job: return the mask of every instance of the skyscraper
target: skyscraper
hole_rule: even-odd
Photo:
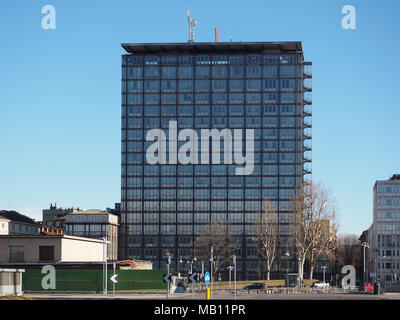
[[[291,215],[290,200],[301,188],[305,179],[311,175],[311,111],[312,71],[310,62],[305,62],[301,42],[283,42],[219,43],[168,43],[122,44],[127,53],[122,56],[122,164],[120,257],[151,260],[156,268],[165,268],[168,254],[176,261],[182,258],[193,258],[196,239],[207,224],[220,221],[228,222],[230,232],[238,242],[237,261],[239,279],[257,277],[265,268],[258,254],[254,224],[257,218],[257,213],[263,209],[263,199],[268,199],[278,213],[280,241],[279,258],[275,268],[278,272],[287,266],[286,251],[294,258],[294,250],[289,245]],[[297,261],[293,258],[289,265],[290,270],[297,271]]]

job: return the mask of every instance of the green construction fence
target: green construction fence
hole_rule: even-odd
[[[40,269],[26,269],[22,278],[22,290],[25,292],[36,292],[40,291],[47,292],[51,291],[68,292],[102,292],[103,288],[103,269],[55,269],[56,274],[55,289],[43,289],[42,285],[42,281],[46,274],[42,274]],[[163,282],[163,275],[166,274],[166,270],[115,270],[118,277],[118,283],[115,284],[115,291],[166,291],[166,283]],[[113,282],[109,279],[114,275],[113,270],[108,270],[107,280],[108,278],[108,291],[113,291]]]

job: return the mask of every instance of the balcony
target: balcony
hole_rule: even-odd
[[[312,77],[312,63],[310,62],[304,62],[304,66],[303,77],[305,79],[311,79]]]

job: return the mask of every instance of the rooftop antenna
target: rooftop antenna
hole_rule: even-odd
[[[187,17],[189,25],[189,38],[188,42],[194,42],[194,27],[197,22],[195,19],[190,16],[190,10],[188,7],[187,12]]]
[[[215,29],[215,42],[219,42],[219,28],[218,25]]]

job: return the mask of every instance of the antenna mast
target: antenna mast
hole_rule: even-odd
[[[190,16],[190,10],[188,7],[187,12],[187,17],[189,25],[189,38],[188,42],[194,42],[194,27],[197,22],[195,19]]]

